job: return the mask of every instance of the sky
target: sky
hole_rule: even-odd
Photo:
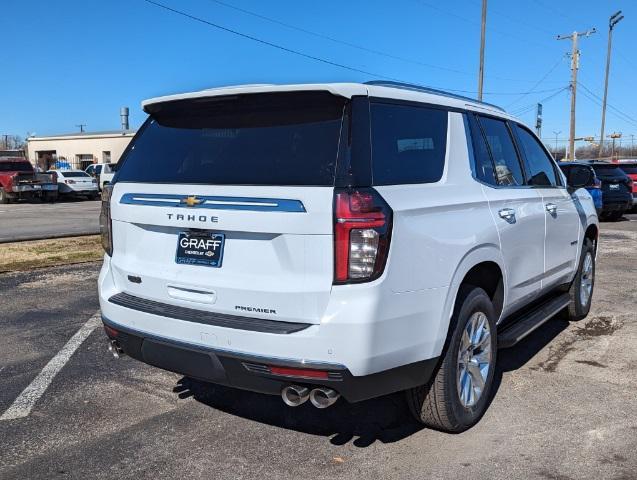
[[[130,106],[132,129],[145,121],[139,102],[154,96],[243,83],[293,83],[394,79],[454,91],[475,98],[479,56],[481,0],[445,0],[343,1],[151,0],[216,25],[201,22],[142,0],[3,0],[0,28],[3,46],[0,73],[0,134],[43,135],[78,131],[77,124],[85,124],[87,132],[120,128],[119,107]],[[637,96],[634,89],[637,72],[637,58],[634,54],[634,32],[637,25],[637,5],[634,1],[556,0],[488,0],[484,100],[502,106],[533,127],[537,101],[544,104],[542,136],[547,142],[568,137],[570,100],[567,88],[570,77],[570,40],[556,40],[557,35],[596,28],[598,32],[580,40],[581,53],[577,99],[577,136],[599,136],[608,32],[608,17],[620,9],[626,17],[614,29],[606,133],[618,131],[629,144],[632,134],[637,135]]]

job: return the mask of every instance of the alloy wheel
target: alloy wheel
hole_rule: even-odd
[[[594,272],[593,263],[593,258],[591,252],[586,252],[582,268],[580,284],[580,290],[579,294],[580,300],[580,305],[584,307],[588,304],[592,293],[593,285]]]
[[[491,368],[492,355],[491,342],[491,334],[487,316],[482,312],[476,312],[469,319],[462,335],[458,352],[457,387],[459,398],[463,406],[467,408],[474,406],[480,399],[485,389],[485,385]]]

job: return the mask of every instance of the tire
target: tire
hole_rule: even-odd
[[[88,198],[91,200],[95,200],[99,199],[100,196],[99,192],[94,192],[96,193],[91,193]]]
[[[7,204],[9,203],[9,199],[6,193],[3,188],[0,188],[0,204]]]
[[[449,335],[439,367],[434,376],[427,384],[406,391],[407,401],[411,412],[418,421],[431,428],[451,433],[458,433],[466,430],[476,424],[485,412],[488,405],[493,384],[497,354],[497,346],[496,317],[494,308],[490,298],[483,289],[471,285],[461,286],[450,325]],[[480,393],[473,397],[466,395],[461,399],[461,384],[471,387],[470,379],[474,379],[476,371],[473,367],[471,375],[468,369],[462,373],[461,363],[467,364],[468,357],[459,353],[464,342],[469,336],[464,336],[465,330],[472,325],[486,325],[474,331],[483,332],[482,341],[484,348],[472,348],[474,355],[473,360],[489,356],[487,372],[480,372],[484,385]],[[462,390],[464,392],[472,392],[472,388]],[[473,361],[469,364],[478,365]]]
[[[614,211],[607,214],[606,219],[610,221],[617,221],[622,217],[624,212],[622,211]]]
[[[586,238],[581,252],[578,270],[568,292],[570,297],[570,301],[567,312],[567,319],[571,321],[577,321],[586,317],[590,310],[595,278],[595,249],[593,243],[590,239]]]

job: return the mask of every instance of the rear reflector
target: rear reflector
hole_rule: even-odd
[[[309,378],[324,379],[328,379],[328,372],[326,371],[307,369],[301,369],[284,367],[270,366],[270,373],[276,375],[280,375],[290,377]]]
[[[109,338],[114,338],[118,336],[119,332],[116,330],[106,325],[104,325],[104,329],[106,333]]]

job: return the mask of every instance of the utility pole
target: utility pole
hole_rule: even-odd
[[[587,37],[596,32],[595,27],[584,32],[579,32],[575,31],[569,35],[558,35],[556,40],[561,40],[570,39],[572,43],[571,60],[571,72],[572,72],[570,89],[571,89],[570,125],[568,160],[575,160],[575,116],[576,102],[577,80],[577,72],[579,68],[579,57],[580,53],[578,47],[578,41],[579,37]]]
[[[487,4],[487,0],[482,0],[481,30],[480,54],[479,63],[478,88],[478,100],[482,102],[483,96],[483,88],[484,66],[485,41],[486,33],[486,26]]]
[[[87,125],[85,124],[79,124],[75,125],[75,126],[80,128],[80,132],[83,133],[84,131],[84,127]]]
[[[563,132],[561,131],[553,131],[553,132],[555,135],[555,148],[554,153],[555,151],[555,157],[557,157],[558,143],[558,136]]]
[[[631,146],[630,155],[631,157],[634,156],[634,134],[632,134],[630,135],[631,141]]]
[[[608,35],[607,56],[605,76],[605,83],[603,99],[602,112],[601,124],[600,143],[598,157],[602,157],[603,151],[602,153],[604,139],[605,117],[607,101],[608,85],[611,55],[612,35],[612,31],[616,24],[624,18],[620,10],[614,14],[609,18],[609,30]]]
[[[536,107],[536,123],[535,127],[536,129],[536,133],[539,138],[541,138],[542,117],[542,104],[538,103]]]

